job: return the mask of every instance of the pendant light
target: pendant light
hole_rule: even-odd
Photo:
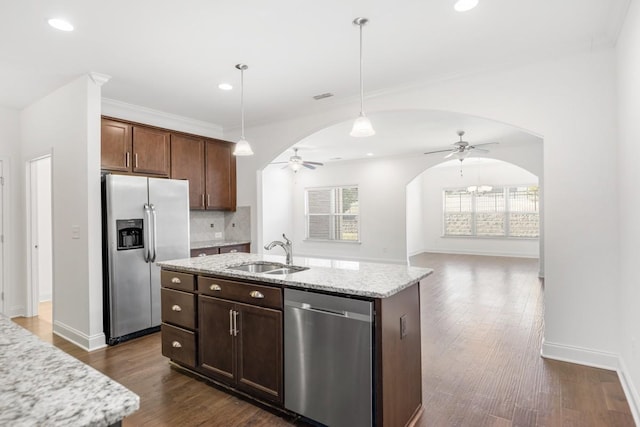
[[[244,71],[248,69],[248,66],[244,64],[238,64],[235,66],[241,73],[241,135],[240,140],[236,143],[235,148],[233,154],[236,156],[249,156],[254,154],[249,143],[245,138],[244,133]]]
[[[369,118],[365,116],[363,104],[363,58],[362,53],[363,49],[362,36],[362,30],[364,25],[368,22],[367,18],[359,17],[353,20],[353,24],[359,26],[360,36],[360,103],[361,109],[359,117],[354,122],[350,135],[354,137],[366,137],[374,135],[375,133]]]

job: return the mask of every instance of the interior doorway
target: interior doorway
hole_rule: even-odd
[[[47,321],[52,322],[53,302],[52,244],[52,229],[51,176],[51,154],[31,160],[28,164],[29,218],[29,226],[30,284],[29,316],[35,316],[40,315],[48,317]],[[41,304],[49,309],[40,310]]]

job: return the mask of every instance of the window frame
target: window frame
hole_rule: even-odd
[[[442,189],[442,193],[441,236],[443,238],[486,239],[521,240],[540,240],[540,188],[539,184],[506,184],[493,186],[494,189],[498,188],[502,189],[505,209],[503,213],[504,217],[504,235],[477,235],[476,206],[476,194],[467,192],[471,195],[471,211],[469,212],[471,216],[471,234],[466,235],[446,234],[446,191],[466,191],[466,187],[447,187]],[[512,212],[510,208],[509,191],[510,188],[524,187],[532,187],[534,186],[538,188],[538,212]],[[510,228],[510,216],[514,213],[537,213],[538,217],[538,236],[534,237],[522,236],[512,236]]]
[[[313,242],[344,243],[361,244],[361,217],[360,208],[361,196],[360,189],[358,184],[351,184],[349,185],[340,185],[313,187],[306,187],[304,190],[304,206],[305,228],[305,237],[304,241]],[[337,235],[334,218],[348,216],[353,216],[357,217],[357,240],[330,239],[313,238],[309,237],[309,220],[311,216],[328,216],[330,229],[329,234],[333,236]],[[358,195],[358,214],[351,213],[347,214],[341,213],[336,213],[335,194],[335,190],[352,189],[357,189]],[[309,201],[308,194],[310,190],[332,190],[330,212],[325,214],[309,214]]]

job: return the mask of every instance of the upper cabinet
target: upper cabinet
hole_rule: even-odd
[[[101,166],[103,170],[119,172],[131,172],[132,132],[132,125],[103,118],[101,129]]]
[[[206,142],[205,151],[205,169],[206,191],[206,209],[221,210],[236,210],[236,160],[233,154],[233,144],[229,142],[217,140],[210,140]]]
[[[101,129],[101,168],[106,171],[132,173],[164,177],[168,177],[170,170],[170,132],[103,118]]]
[[[236,210],[236,160],[232,153],[234,144],[230,142],[172,131],[108,118],[102,118],[101,167],[102,171],[189,180],[190,208],[193,210]]]

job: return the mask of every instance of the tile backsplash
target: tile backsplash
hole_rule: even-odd
[[[190,211],[190,239],[192,243],[217,240],[238,241],[250,241],[251,232],[250,213],[250,206],[238,206],[236,212],[206,211]]]

